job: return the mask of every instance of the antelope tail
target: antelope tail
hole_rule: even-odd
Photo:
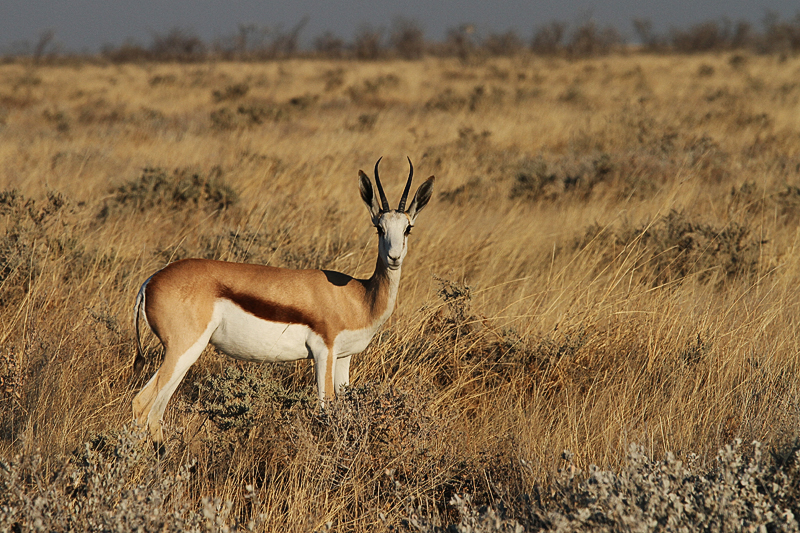
[[[135,301],[133,318],[134,322],[134,326],[136,349],[136,355],[133,364],[133,378],[138,379],[143,369],[146,362],[141,343],[140,324],[140,313],[144,313],[145,299],[145,290],[150,278],[148,278],[141,286],[137,294]]]

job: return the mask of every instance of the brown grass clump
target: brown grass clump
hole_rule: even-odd
[[[447,57],[359,62],[344,60],[37,65],[15,62],[0,67],[0,529],[56,531],[114,529],[310,531],[466,530],[675,528],[729,530],[739,524],[777,530],[796,528],[800,309],[796,222],[800,219],[797,60],[739,53],[707,55],[500,56],[471,61]],[[384,155],[386,194],[399,197],[408,153],[420,175],[437,175],[437,194],[413,233],[395,315],[352,365],[352,388],[323,412],[314,400],[311,363],[260,366],[236,363],[210,349],[192,368],[166,411],[167,455],[160,461],[129,427],[132,397],[142,384],[132,382],[132,299],[143,279],[172,260],[192,256],[302,268],[329,268],[365,277],[374,265],[374,236],[357,196],[356,173]],[[415,58],[418,35],[400,20],[391,39]],[[151,373],[159,362],[158,342],[145,338]],[[511,35],[500,35],[496,47],[517,46]]]

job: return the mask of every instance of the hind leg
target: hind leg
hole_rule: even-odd
[[[157,392],[158,380],[160,369],[151,378],[138,394],[134,398],[132,404],[133,414],[134,420],[140,427],[145,425],[149,413]]]
[[[146,425],[153,441],[157,448],[161,448],[163,441],[163,430],[161,421],[168,402],[189,369],[196,361],[208,343],[211,334],[210,330],[186,349],[176,351],[170,346],[166,347],[164,361],[159,369],[136,396],[133,401],[133,409],[134,419],[140,427]]]

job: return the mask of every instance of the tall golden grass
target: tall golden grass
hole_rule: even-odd
[[[375,261],[375,237],[357,193],[357,169],[369,170],[380,155],[387,193],[394,204],[400,194],[409,154],[420,178],[437,175],[435,196],[411,236],[396,312],[351,369],[355,397],[327,419],[311,401],[313,367],[307,362],[266,368],[235,363],[209,349],[192,370],[166,411],[167,471],[196,459],[190,494],[231,500],[235,515],[267,531],[316,529],[331,521],[341,530],[371,531],[396,524],[410,500],[446,510],[450,495],[470,491],[489,503],[547,484],[568,448],[579,466],[619,467],[631,442],[658,458],[669,452],[709,457],[735,438],[782,447],[798,438],[800,278],[797,223],[800,218],[800,59],[747,55],[632,55],[574,61],[523,56],[464,64],[447,58],[367,63],[305,60],[248,63],[34,66],[18,62],[0,66],[0,202],[4,232],[0,245],[0,343],[2,394],[0,457],[40,453],[53,464],[129,424],[131,399],[141,384],[131,382],[133,297],[144,278],[174,259],[197,256],[369,275]],[[220,425],[208,405],[230,401],[215,395],[225,383],[247,388],[250,378],[266,396],[240,425]],[[160,354],[152,337],[147,344],[155,368]],[[258,497],[244,497],[249,484]],[[141,471],[157,459],[146,456]]]

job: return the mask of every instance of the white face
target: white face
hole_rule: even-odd
[[[396,270],[400,268],[407,252],[407,237],[410,233],[412,226],[412,222],[408,214],[395,211],[390,212],[382,213],[375,224],[379,237],[379,254],[386,267],[391,270]]]
[[[381,197],[380,205],[370,180],[363,171],[359,171],[359,189],[361,197],[369,212],[372,223],[377,229],[379,237],[379,256],[388,270],[399,270],[407,252],[407,237],[410,233],[417,216],[427,204],[431,197],[434,180],[433,176],[429,177],[417,190],[407,209],[405,208],[414,168],[410,170],[404,193],[398,205],[398,209],[391,210],[378,180],[378,168],[379,159],[375,167],[376,184]]]

